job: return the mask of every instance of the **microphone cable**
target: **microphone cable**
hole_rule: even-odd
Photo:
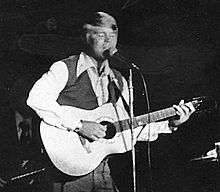
[[[148,169],[149,177],[149,192],[153,192],[152,186],[153,182],[152,169],[151,158],[151,154],[150,137],[150,124],[149,127],[147,135],[148,139],[146,142],[147,142],[147,152],[148,162],[147,160],[149,171]],[[135,68],[138,72],[141,78],[143,84],[145,100],[147,107],[147,114],[149,114],[150,110],[150,106],[149,95],[146,81],[143,74],[140,69],[135,67]],[[142,130],[141,130],[137,137],[141,134]],[[148,116],[149,121],[150,120],[150,116]],[[135,64],[134,66],[136,66]],[[143,128],[144,130],[144,127]]]

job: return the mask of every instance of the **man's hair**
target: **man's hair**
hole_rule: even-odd
[[[85,18],[83,22],[82,30],[86,31],[92,28],[97,27],[105,27],[110,28],[115,31],[118,30],[117,23],[114,17],[106,13],[102,12],[97,12],[89,14],[88,14]]]

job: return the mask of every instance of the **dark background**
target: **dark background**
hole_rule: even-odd
[[[80,23],[85,14],[90,11],[105,11],[117,18],[119,29],[119,47],[126,56],[132,58],[135,64],[139,66],[147,82],[151,111],[167,107],[184,99],[205,95],[214,98],[218,103],[220,98],[219,79],[220,70],[219,63],[219,41],[220,19],[219,10],[220,2],[216,0],[110,0],[50,0],[0,0],[0,80],[1,112],[1,135],[7,141],[0,146],[10,146],[10,137],[5,136],[9,133],[10,115],[9,103],[13,100],[13,107],[17,106],[27,112],[27,108],[24,104],[28,92],[34,81],[55,61],[66,57],[74,53],[80,45],[79,40],[79,29]],[[215,162],[190,162],[190,159],[201,156],[214,147],[214,143],[220,140],[219,119],[220,115],[218,108],[212,111],[194,114],[190,120],[180,127],[178,131],[171,135],[161,135],[157,141],[151,143],[152,166],[151,177],[148,168],[147,146],[145,142],[137,143],[137,163],[138,189],[146,192],[150,185],[154,190],[159,192],[168,191],[219,191],[218,181],[219,177],[219,165]],[[142,96],[143,88],[139,75],[135,72],[135,113],[142,114],[146,112],[145,100]],[[124,157],[119,157],[125,166],[121,168],[124,180],[121,185],[127,185],[127,163]],[[118,66],[122,73],[128,73],[122,66]],[[151,186],[149,181],[152,176]],[[126,153],[125,157],[130,156]],[[17,158],[14,156],[9,158]]]

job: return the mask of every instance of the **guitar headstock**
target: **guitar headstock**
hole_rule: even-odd
[[[207,112],[210,112],[217,109],[217,101],[211,97],[207,96],[200,96],[202,97],[197,97],[193,98],[191,102],[195,108],[197,112],[202,112],[200,111],[205,112],[203,111]]]

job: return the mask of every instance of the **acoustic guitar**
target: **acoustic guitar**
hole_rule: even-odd
[[[50,159],[55,166],[57,168],[64,173],[73,176],[79,176],[87,174],[94,170],[106,156],[113,154],[126,152],[132,149],[131,140],[131,133],[129,119],[127,112],[122,108],[115,106],[111,103],[106,104],[93,110],[87,110],[76,108],[69,106],[60,106],[67,110],[74,110],[76,117],[82,120],[93,121],[107,126],[106,137],[95,141],[90,141],[85,138],[83,138],[74,131],[69,131],[57,128],[42,121],[40,125],[40,132],[43,144]],[[138,116],[134,118],[133,133],[135,139],[142,130],[144,125],[171,117],[176,116],[176,111],[172,106],[161,110]],[[206,97],[199,97],[190,101],[196,109],[197,112],[209,108],[210,102]],[[70,116],[65,118],[71,118]]]

